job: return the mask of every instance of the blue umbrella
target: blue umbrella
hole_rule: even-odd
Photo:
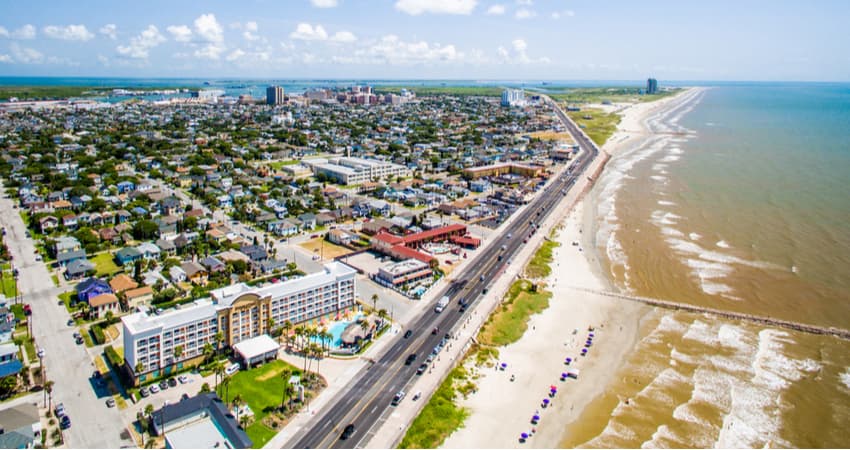
[[[507,365],[506,363],[501,363],[501,368],[504,369],[508,366]]]
[[[587,335],[591,338],[595,337],[594,336],[594,333],[590,333]]]
[[[540,416],[535,414],[532,419],[534,422],[535,420],[535,422],[540,420]]]
[[[583,348],[581,352],[582,356],[586,356],[587,352],[587,349],[585,348]]]
[[[521,432],[521,439],[524,440],[528,438],[529,437],[528,433],[523,432],[522,434]]]
[[[568,374],[566,373],[562,373],[561,376],[561,381],[564,381],[568,376]]]
[[[550,401],[548,398],[544,398],[543,400],[543,404],[546,405],[548,405]]]

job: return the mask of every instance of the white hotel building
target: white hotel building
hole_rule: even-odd
[[[396,176],[409,177],[412,173],[410,169],[398,164],[377,160],[352,157],[339,157],[328,160],[308,160],[303,163],[312,165],[315,175],[323,174],[341,184],[358,184],[377,179],[383,179]]]
[[[125,364],[130,373],[140,382],[182,369],[184,364],[191,365],[202,360],[205,343],[215,346],[215,336],[220,330],[223,345],[231,346],[241,341],[269,333],[269,318],[278,327],[289,321],[294,324],[340,312],[355,305],[355,280],[356,270],[342,263],[334,262],[326,264],[323,271],[286,281],[255,288],[241,283],[211,291],[211,298],[202,299],[180,309],[174,309],[158,315],[152,312],[141,312],[122,317]],[[181,351],[179,357],[175,357],[174,349],[180,345]],[[139,363],[141,371],[135,371]]]

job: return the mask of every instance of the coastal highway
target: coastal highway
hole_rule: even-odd
[[[387,408],[396,392],[403,389],[415,375],[417,368],[455,325],[463,321],[469,312],[460,312],[459,302],[474,303],[485,288],[492,285],[523,245],[526,238],[536,231],[536,225],[542,222],[580,178],[598,154],[598,149],[548,97],[543,98],[550,104],[582,150],[579,157],[572,165],[572,169],[559,176],[540,192],[496,238],[459,273],[453,276],[454,280],[434,298],[450,297],[449,306],[440,314],[429,307],[407,327],[414,333],[408,340],[400,336],[386,335],[390,339],[395,339],[388,351],[357,377],[332,401],[319,413],[319,417],[310,428],[302,429],[289,443],[286,448],[354,448]],[[339,439],[343,429],[353,423],[357,430],[346,440]],[[416,354],[416,360],[410,365],[403,364],[410,354]],[[438,328],[438,333],[432,333],[433,328]]]

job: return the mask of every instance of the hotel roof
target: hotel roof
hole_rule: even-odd
[[[159,315],[145,312],[139,312],[122,317],[122,321],[125,327],[133,334],[137,334],[142,332],[160,328],[164,329],[168,329],[183,325],[193,321],[201,320],[215,317],[217,308],[210,299],[201,299],[196,301],[191,305],[169,311]]]
[[[337,262],[326,263],[323,271],[318,272],[282,282],[271,284],[258,288],[249,286],[243,283],[233,285],[211,291],[210,295],[217,300],[219,306],[230,306],[235,299],[246,293],[252,292],[262,297],[270,296],[275,298],[311,289],[320,286],[336,282],[340,278],[356,274],[356,270],[347,265]]]

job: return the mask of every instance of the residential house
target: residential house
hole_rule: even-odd
[[[298,226],[291,221],[286,219],[278,221],[270,222],[267,226],[268,231],[280,236],[290,236],[298,233]]]
[[[126,300],[129,307],[132,309],[149,302],[153,299],[153,290],[151,286],[145,286],[134,289],[127,290],[124,294]]]
[[[116,186],[119,194],[127,193],[131,192],[135,190],[135,185],[133,182],[129,181],[122,181],[116,184]]]
[[[120,224],[128,221],[132,218],[132,214],[129,212],[123,209],[116,211],[115,216],[116,214],[117,222]]]
[[[225,270],[227,265],[217,258],[213,256],[209,256],[200,260],[200,264],[210,273],[217,273]]]
[[[268,254],[265,248],[261,246],[257,245],[243,245],[240,249],[241,252],[249,257],[251,261],[255,263],[263,261],[268,259]]]
[[[54,246],[55,254],[58,255],[65,252],[72,251],[80,250],[82,248],[80,243],[75,237],[71,236],[62,236],[57,238]]]
[[[159,202],[159,206],[160,214],[165,215],[169,215],[176,214],[180,212],[181,204],[180,200],[176,196],[171,196],[165,198]]]
[[[158,259],[160,255],[161,251],[159,247],[153,243],[149,242],[143,242],[134,248],[139,251],[143,259]]]
[[[142,253],[136,248],[132,247],[126,247],[121,249],[115,253],[115,259],[119,265],[125,266],[133,263],[143,257]]]
[[[112,278],[109,282],[110,287],[115,294],[119,294],[125,291],[137,288],[139,284],[129,276],[125,274],[119,274]]]
[[[327,240],[335,244],[342,245],[349,245],[354,238],[354,236],[341,229],[335,229],[329,231],[327,235]]]
[[[95,266],[85,258],[72,261],[66,265],[64,275],[67,280],[76,280],[94,274],[96,270]]]
[[[302,229],[306,229],[315,230],[317,223],[316,219],[316,215],[312,213],[304,213],[296,217],[300,222],[301,220]]]
[[[83,281],[76,286],[76,292],[78,301],[84,302],[88,303],[91,298],[106,293],[112,293],[112,290],[108,283],[98,278],[92,277]]]
[[[316,215],[316,223],[320,226],[324,226],[336,222],[336,218],[333,214],[327,213],[320,213]]]
[[[41,443],[42,426],[38,408],[34,403],[23,403],[17,405],[5,408],[0,411],[0,428],[2,428],[2,433],[0,433],[0,448],[9,449],[16,449],[33,448]]]
[[[186,282],[187,278],[186,272],[179,266],[172,266],[169,270],[169,277],[173,283],[177,283]]]
[[[161,252],[167,255],[174,255],[176,252],[176,246],[173,240],[158,239],[155,243],[157,247],[161,250]]]
[[[77,250],[64,252],[57,255],[57,262],[60,267],[66,267],[70,263],[74,261],[81,260],[86,260],[86,251],[82,249]]]
[[[375,235],[382,231],[387,231],[391,229],[394,225],[393,223],[383,219],[377,219],[369,222],[364,223],[362,226],[362,230],[364,234],[371,235]]]
[[[194,284],[203,286],[207,284],[208,280],[208,271],[200,264],[191,260],[191,262],[183,262],[180,267],[182,268],[186,276],[186,279]]]
[[[99,318],[105,317],[107,312],[111,311],[114,315],[121,311],[120,310],[119,300],[118,300],[117,296],[112,293],[104,293],[93,297],[88,300],[90,308],[90,315]]]
[[[51,215],[43,217],[39,219],[39,226],[42,233],[47,233],[51,230],[56,228],[59,224],[59,220],[55,217]]]
[[[0,379],[12,376],[17,376],[23,368],[23,364],[18,358],[19,351],[18,346],[11,342],[0,344]],[[0,426],[4,423],[0,422]]]
[[[262,261],[255,265],[259,270],[263,274],[269,274],[274,272],[284,270],[288,264],[284,261],[273,259],[267,259]]]
[[[109,242],[113,244],[117,244],[120,240],[119,234],[113,228],[109,227],[105,228],[99,230],[98,233],[101,240],[105,242]]]

